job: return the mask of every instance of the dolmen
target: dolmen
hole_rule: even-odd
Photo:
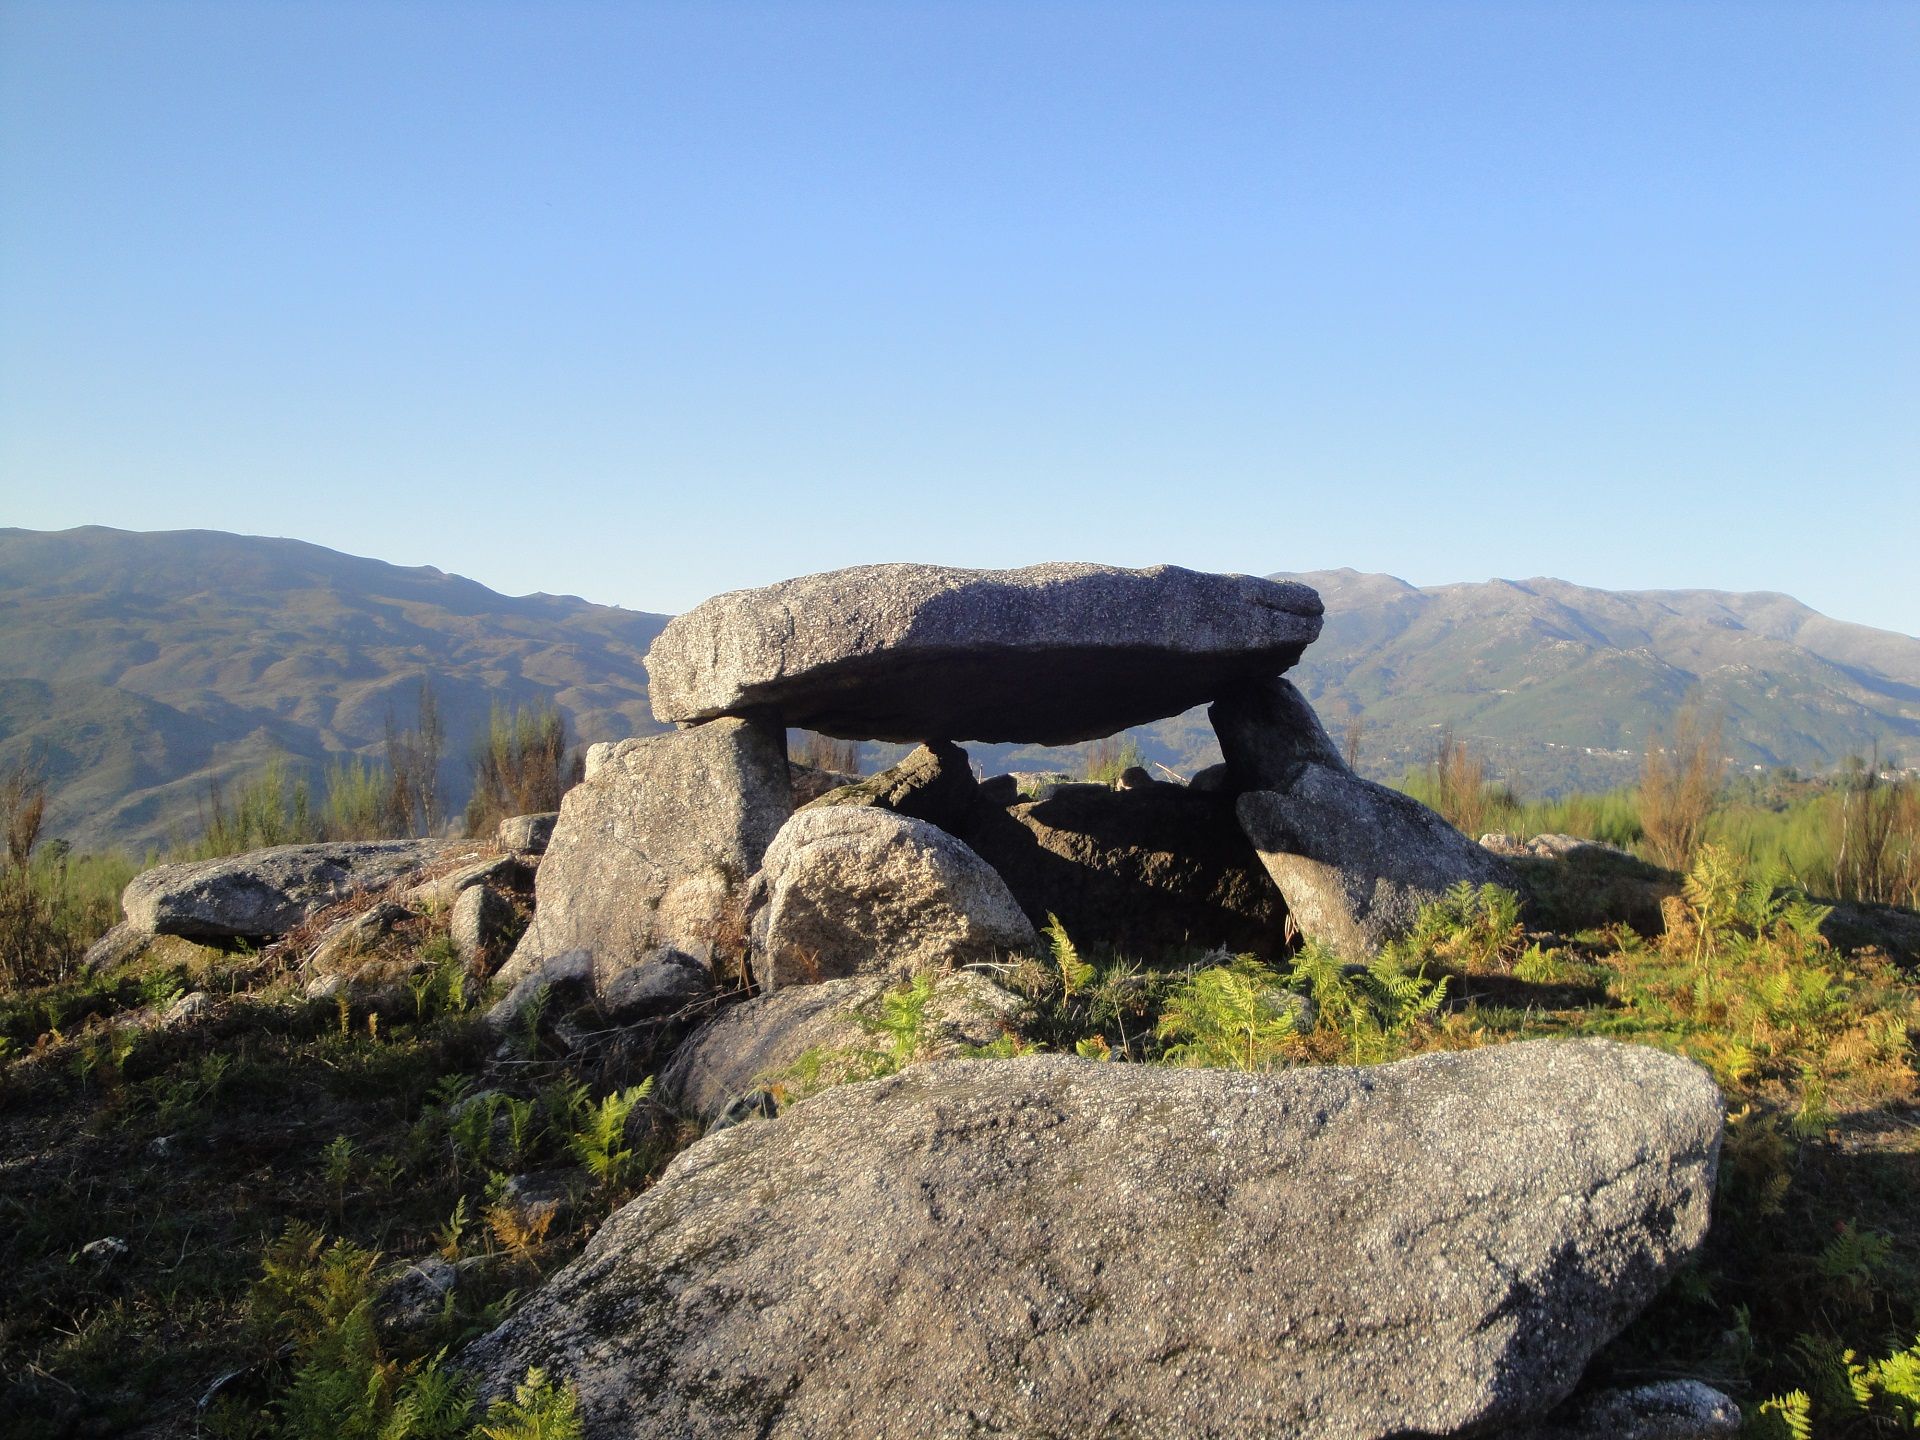
[[[1282,677],[1321,632],[1323,603],[1306,585],[1179,569],[1054,563],[1004,571],[907,564],[863,566],[720,595],[669,622],[647,656],[652,706],[671,733],[593,748],[584,781],[567,794],[538,875],[536,917],[501,974],[512,991],[503,1022],[543,984],[587,985],[605,1009],[632,1020],[696,1004],[704,986],[751,982],[761,990],[869,973],[949,968],[1036,945],[1036,929],[1056,915],[1071,934],[1140,953],[1181,947],[1281,954],[1292,930],[1362,961],[1410,923],[1419,906],[1459,881],[1512,883],[1504,865],[1423,807],[1350,771],[1300,693]],[[1124,788],[1060,785],[1033,799],[1008,780],[979,784],[958,741],[1070,743],[1110,734],[1207,703],[1226,761],[1203,789],[1133,776]],[[789,726],[845,739],[921,742],[895,769],[797,806],[784,739]]]
[[[1506,865],[1421,805],[1353,774],[1286,673],[1321,631],[1321,601],[1308,587],[1234,575],[1055,564],[1001,572],[874,565],[716,597],[668,624],[647,657],[655,712],[671,732],[593,748],[584,781],[567,793],[538,872],[535,917],[505,968],[495,1025],[520,1026],[532,999],[564,985],[661,1057],[659,1092],[707,1131],[512,1318],[462,1356],[485,1397],[504,1394],[534,1366],[573,1388],[589,1440],[1109,1435],[1297,1436],[1336,1440],[1473,1434],[1532,1440],[1706,1440],[1738,1429],[1738,1409],[1704,1385],[1577,1393],[1589,1361],[1701,1246],[1724,1122],[1718,1089],[1692,1062],[1611,1041],[1541,1042],[1418,1057],[1375,1069],[1304,1068],[1263,1075],[1007,1053],[1024,1000],[996,982],[1052,923],[1141,959],[1287,950],[1294,930],[1358,962],[1407,929],[1421,905],[1459,883],[1512,883]],[[976,778],[961,741],[1083,741],[1205,704],[1225,759],[1190,785],[1130,772],[1115,786]],[[934,977],[906,995],[918,1007],[916,1062],[895,1074],[809,1092],[803,1059],[872,1050],[900,980]],[[798,805],[786,727],[919,745],[887,772],[822,790],[813,771]]]

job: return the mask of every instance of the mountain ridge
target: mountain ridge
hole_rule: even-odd
[[[233,783],[278,754],[312,774],[338,758],[379,755],[388,717],[409,726],[421,677],[431,676],[448,732],[442,783],[452,810],[465,800],[466,757],[494,705],[556,704],[581,742],[659,732],[647,700],[644,652],[669,617],[550,594],[510,596],[432,566],[399,566],[295,540],[202,530],[135,532],[95,526],[60,532],[0,530],[0,765],[34,763],[50,782],[49,830],[82,847],[154,847],[193,832],[210,782]],[[1607,591],[1546,577],[1426,586],[1348,568],[1274,574],[1313,585],[1327,603],[1326,629],[1292,674],[1337,736],[1358,719],[1362,769],[1389,778],[1423,762],[1447,726],[1533,793],[1630,782],[1647,739],[1690,697],[1723,715],[1732,764],[1823,769],[1870,749],[1920,762],[1920,639],[1832,619],[1781,592]],[[1218,755],[1202,709],[1131,732],[1148,760],[1187,774]],[[1087,747],[970,746],[986,768],[1049,768],[1076,763]]]

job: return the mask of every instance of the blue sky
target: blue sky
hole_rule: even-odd
[[[47,529],[85,523],[280,534],[483,580],[662,611],[791,574],[889,558],[999,566],[1066,557],[1260,572],[1350,565],[1423,583],[1550,574],[1597,586],[1782,589],[1840,617],[1920,634],[1920,6],[1901,3],[1098,5],[96,3],[0,1],[0,522]]]

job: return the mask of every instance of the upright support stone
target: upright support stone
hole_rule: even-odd
[[[597,988],[605,992],[621,974],[670,950],[706,963],[729,926],[737,925],[744,888],[791,809],[783,728],[775,717],[728,719],[656,737],[624,741],[601,752],[589,778],[568,792],[536,879],[536,916],[499,977],[509,985],[571,951],[589,952]]]
[[[1303,696],[1283,678],[1235,690],[1208,711],[1239,795],[1235,811],[1301,933],[1352,960],[1366,960],[1411,926],[1421,907],[1461,882],[1521,888],[1510,868],[1418,801],[1356,775],[1342,759]]]

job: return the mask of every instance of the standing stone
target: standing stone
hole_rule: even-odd
[[[1304,1068],[1257,1074],[1046,1058],[944,1061],[805,1099],[774,1120],[721,1130],[681,1153],[647,1194],[610,1217],[581,1255],[461,1358],[489,1393],[507,1390],[534,1364],[576,1389],[590,1440],[648,1436],[919,1440],[982,1436],[1284,1436],[1328,1440],[1494,1432],[1545,1414],[1571,1392],[1586,1366],[1699,1247],[1707,1228],[1723,1110],[1702,1068],[1647,1047],[1579,1040],[1498,1046],[1368,1068]]]
[[[862,566],[715,597],[669,623],[647,656],[653,712],[662,722],[687,723],[764,707],[780,710],[788,723],[838,737],[912,742],[930,739],[1072,743],[1180,713],[1232,685],[1287,670],[1321,630],[1319,595],[1304,585],[1161,566],[1142,570],[1058,562],[1016,570],[981,571],[912,564]]]
[[[768,849],[750,901],[753,976],[762,989],[867,974],[901,977],[989,960],[1037,945],[1037,935],[998,874],[961,841],[926,822],[872,807],[840,806],[797,812]]]
[[[1223,698],[1209,709],[1234,786],[1238,820],[1279,889],[1298,931],[1352,961],[1364,961],[1412,927],[1420,909],[1459,883],[1496,884],[1519,892],[1519,881],[1504,862],[1460,833],[1440,815],[1410,797],[1357,776],[1337,753],[1303,696],[1284,679],[1274,679]]]
[[[579,949],[590,953],[597,986],[604,991],[620,973],[669,947],[705,962],[739,920],[738,909],[745,885],[791,810],[783,732],[775,721],[729,719],[670,734],[621,742],[605,755],[590,777],[568,791],[536,880],[536,915],[499,977],[510,986],[551,959]]]
[[[496,833],[496,843],[503,849],[512,852],[538,855],[544,853],[550,841],[559,812],[544,812],[507,817],[500,821]]]

